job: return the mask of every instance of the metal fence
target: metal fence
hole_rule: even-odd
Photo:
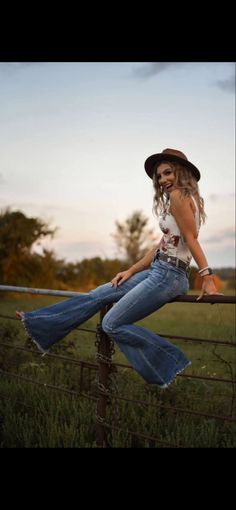
[[[96,338],[95,342],[96,350],[94,362],[82,360],[66,355],[48,353],[47,357],[73,364],[80,368],[78,383],[78,391],[62,388],[54,384],[37,381],[32,378],[23,376],[8,370],[0,369],[2,376],[19,379],[31,384],[42,386],[46,389],[60,391],[72,395],[89,399],[95,402],[96,406],[95,420],[96,426],[96,441],[98,447],[112,447],[110,436],[111,431],[123,431],[127,435],[145,440],[152,444],[157,444],[163,447],[181,447],[179,445],[165,441],[158,437],[146,434],[136,430],[131,430],[119,421],[119,403],[126,402],[132,405],[137,404],[144,408],[151,407],[167,412],[177,414],[185,414],[232,423],[236,423],[234,407],[235,403],[235,380],[233,374],[232,366],[227,361],[229,377],[214,377],[186,374],[179,374],[179,378],[187,378],[202,381],[229,385],[231,391],[229,413],[225,414],[215,414],[211,412],[203,412],[176,405],[167,405],[162,402],[154,403],[140,398],[135,399],[120,393],[118,387],[114,382],[118,377],[120,368],[134,370],[129,364],[113,362],[114,343],[102,329],[101,324],[104,316],[112,305],[103,308],[100,313],[100,320],[96,329],[82,328],[75,329],[95,334]],[[78,296],[78,292],[74,292],[0,285],[0,291],[64,297]],[[195,343],[210,344],[232,349],[236,347],[236,343],[227,340],[209,339],[164,334],[165,338],[188,341]],[[236,304],[235,296],[215,295],[217,296],[204,296],[200,303],[223,304]],[[39,352],[27,347],[16,346],[5,342],[0,342],[0,348],[5,349],[13,349],[25,352],[30,352],[37,356],[42,356]],[[196,300],[197,296],[189,295],[176,297],[172,302],[182,302],[200,304]],[[115,418],[109,423],[108,411],[113,405]],[[96,389],[91,390],[94,372],[97,377]],[[1,319],[19,320],[9,315],[0,315]]]

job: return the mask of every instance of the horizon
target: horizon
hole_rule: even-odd
[[[149,220],[148,226],[153,229],[157,237],[161,234],[158,224],[152,213],[153,188],[144,170],[144,162],[147,157],[168,147],[176,148],[185,153],[188,159],[201,170],[200,191],[205,201],[207,220],[200,230],[199,239],[211,267],[218,268],[235,267],[235,64],[230,62],[82,62],[1,62],[0,67],[1,117],[0,122],[0,193],[2,208],[9,207],[13,210],[20,210],[27,216],[38,217],[59,230],[53,240],[42,243],[42,247],[53,250],[57,258],[63,258],[67,263],[95,257],[117,258],[117,250],[111,235],[115,230],[115,221],[123,222],[136,210],[141,210]]]

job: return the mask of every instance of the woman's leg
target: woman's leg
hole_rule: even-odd
[[[88,293],[81,293],[70,299],[64,300],[53,305],[30,312],[21,312],[20,317],[25,327],[26,331],[42,352],[46,352],[52,345],[60,340],[73,330],[91,317],[100,310],[103,306],[117,301],[134,287],[148,276],[149,271],[143,271],[136,274],[121,285],[116,288],[109,283],[102,285]]]
[[[178,347],[172,344],[164,338],[142,327],[132,324],[142,319],[156,310],[178,295],[186,293],[188,289],[188,281],[186,275],[180,270],[160,261],[156,261],[148,277],[141,282],[123,297],[114,306],[105,316],[103,320],[102,326],[105,332],[116,342],[131,364],[144,379],[149,383],[155,383],[162,387],[166,387],[178,373],[182,371],[190,362]]]

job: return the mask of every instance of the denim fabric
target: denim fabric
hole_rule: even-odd
[[[151,263],[150,269],[137,273],[128,280],[115,288],[109,283],[100,286],[88,293],[81,293],[77,296],[47,307],[28,313],[24,313],[23,320],[26,329],[41,351],[45,352],[54,344],[63,338],[75,328],[87,320],[97,312],[105,305],[115,303],[105,316],[102,323],[103,330],[114,340],[134,368],[148,383],[157,384],[162,388],[167,386],[179,372],[183,370],[190,362],[178,347],[156,334],[140,326],[133,324],[155,311],[180,294],[185,294],[188,290],[189,285],[186,273],[183,269],[175,267],[164,261],[156,260]]]

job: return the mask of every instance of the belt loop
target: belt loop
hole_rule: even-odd
[[[179,265],[179,260],[180,259],[176,258],[176,266],[178,269]]]

